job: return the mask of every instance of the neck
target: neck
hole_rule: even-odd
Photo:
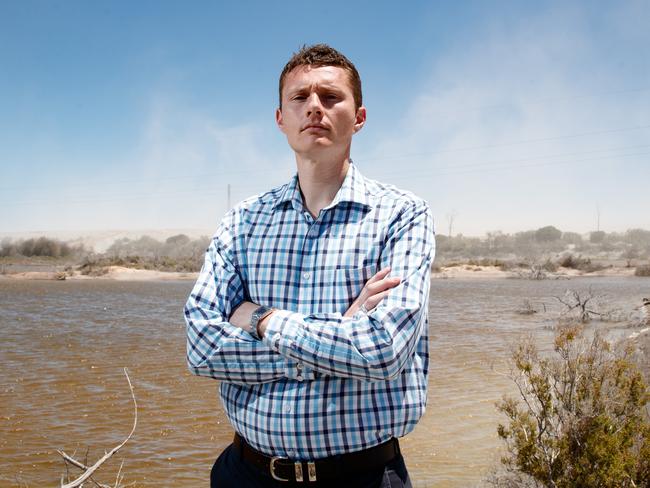
[[[340,160],[328,161],[304,158],[296,155],[299,182],[304,204],[313,217],[317,218],[321,210],[332,202],[343,182],[349,168],[349,157],[347,156]]]

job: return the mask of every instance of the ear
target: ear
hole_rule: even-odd
[[[367,114],[366,109],[363,105],[357,109],[355,120],[354,129],[354,133],[358,132],[364,126],[366,119]]]
[[[284,132],[284,128],[281,108],[277,108],[276,111],[275,115],[276,123],[279,128],[282,132]]]

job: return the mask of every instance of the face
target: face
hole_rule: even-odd
[[[282,108],[276,111],[276,120],[279,127],[287,137],[289,144],[298,155],[309,158],[336,157],[348,157],[353,134],[360,130],[365,123],[366,111],[364,107],[356,109],[351,85],[347,73],[343,68],[332,66],[315,67],[307,66],[299,66],[286,75],[282,95]]]

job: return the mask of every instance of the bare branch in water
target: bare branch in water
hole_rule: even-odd
[[[137,403],[132,384],[129,377],[127,369],[124,367],[124,372],[129,385],[130,390],[134,405],[134,420],[132,429],[128,436],[118,445],[104,455],[95,464],[89,466],[76,460],[62,451],[57,451],[63,458],[67,462],[79,468],[85,470],[83,474],[71,482],[65,484],[61,483],[61,488],[80,488],[85,482],[89,480],[102,488],[111,488],[110,486],[97,483],[95,480],[92,480],[92,476],[101,466],[124,446],[130,439],[134,433],[137,425],[138,415],[138,410]],[[117,478],[115,488],[119,488],[121,481],[121,466]]]

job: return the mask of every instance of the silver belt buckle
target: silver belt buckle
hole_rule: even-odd
[[[285,460],[288,458],[278,457],[280,456],[276,456],[271,459],[269,466],[272,478],[278,481],[286,482],[291,481],[287,478],[288,479],[282,478],[280,477],[275,474],[275,462],[279,460]]]
[[[288,458],[277,456],[271,458],[269,465],[270,473],[273,479],[278,481],[285,482],[291,481],[289,479],[282,478],[275,473],[275,465],[276,461],[283,460],[288,460]],[[316,472],[316,467],[314,462],[308,460],[307,465],[307,473],[309,482],[313,482],[317,481]],[[302,465],[301,461],[294,462],[294,467],[296,482],[303,482],[304,480]]]
[[[307,471],[309,482],[313,482],[317,481],[315,463],[311,461],[307,461]],[[302,461],[296,461],[294,464],[296,482],[304,482],[304,478],[302,465]]]
[[[316,472],[316,468],[315,463],[310,461],[310,462],[306,463],[308,464],[308,472],[309,482],[313,482],[317,481]]]

